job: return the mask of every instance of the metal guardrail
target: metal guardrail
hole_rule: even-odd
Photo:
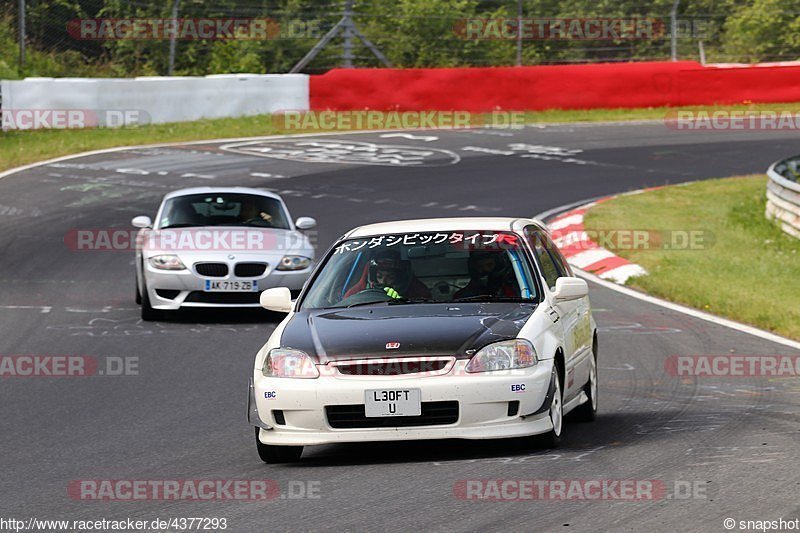
[[[800,181],[800,155],[777,162],[770,166],[767,173],[769,177],[766,194],[767,198],[766,217],[778,221],[783,231],[795,237],[800,239]]]

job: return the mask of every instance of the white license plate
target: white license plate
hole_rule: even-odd
[[[257,281],[248,281],[226,280],[219,281],[205,280],[204,292],[257,292],[258,290]]]
[[[378,389],[365,391],[365,417],[419,416],[421,415],[421,393],[420,389],[411,389],[396,388],[392,389]]]

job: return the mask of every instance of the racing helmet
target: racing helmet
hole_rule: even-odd
[[[401,260],[399,252],[392,250],[385,250],[377,253],[371,258],[369,263],[368,278],[368,287],[378,287],[384,284],[378,280],[379,272],[390,272],[394,274],[395,280],[399,280],[401,276]]]

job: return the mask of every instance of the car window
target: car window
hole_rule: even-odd
[[[210,193],[174,197],[166,201],[158,225],[159,229],[201,226],[239,226],[290,229],[289,221],[282,204],[278,199],[259,195],[236,193]]]
[[[515,234],[502,232],[442,232],[436,233],[395,234],[349,240],[338,243],[320,267],[319,273],[312,282],[302,304],[306,308],[342,307],[395,300],[422,302],[452,302],[468,300],[500,300],[517,299],[538,301],[537,287],[533,280],[527,258]]]
[[[565,270],[566,263],[560,266],[553,255],[548,249],[548,240],[551,248],[555,250],[555,246],[546,234],[540,229],[534,226],[529,226],[525,228],[525,236],[542,270],[542,274],[547,284],[551,289],[555,289],[556,281],[559,277],[570,276],[569,270]]]
[[[544,244],[544,246],[556,264],[559,270],[560,276],[574,276],[571,267],[564,256],[555,244],[546,231],[536,228],[536,235]]]

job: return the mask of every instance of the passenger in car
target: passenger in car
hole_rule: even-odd
[[[520,291],[505,253],[480,251],[471,253],[468,262],[470,281],[466,286],[455,293],[454,298],[461,298],[485,295],[490,296],[497,296],[512,297],[520,295]]]

